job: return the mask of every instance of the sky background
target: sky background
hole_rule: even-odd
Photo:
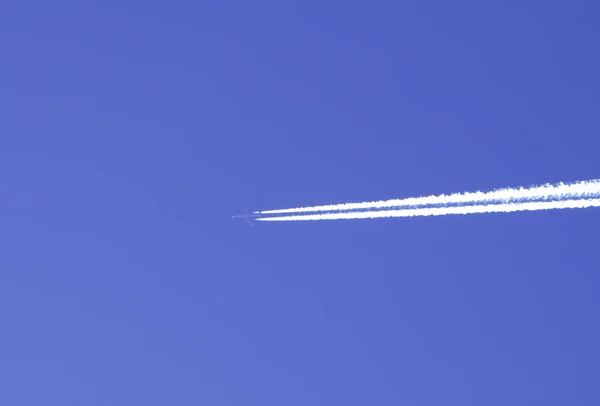
[[[600,285],[598,236],[600,209],[486,215],[298,223],[256,223],[253,228],[230,218],[248,205],[254,210],[406,197],[599,178],[600,33],[597,1],[373,1],[172,1],[39,2],[3,1],[0,22],[0,405],[33,405],[392,406],[600,405]]]

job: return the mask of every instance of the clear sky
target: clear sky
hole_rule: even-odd
[[[3,1],[0,21],[0,405],[32,405],[389,406],[600,405],[600,285],[598,236],[600,209],[488,215],[298,223],[258,223],[251,227],[230,218],[248,205],[254,210],[394,198],[600,178],[599,2],[595,1],[315,1],[104,1]]]

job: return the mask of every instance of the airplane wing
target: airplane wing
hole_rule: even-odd
[[[250,220],[250,215],[248,214],[249,210],[249,205],[248,203],[244,213],[246,215],[245,219],[247,223],[251,226],[252,226],[252,224]]]

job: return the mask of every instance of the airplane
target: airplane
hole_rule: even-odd
[[[248,204],[244,213],[245,214],[233,215],[232,218],[239,218],[244,219],[251,227],[252,225],[252,224],[250,220],[255,218],[260,217],[260,214],[250,213],[248,212],[249,208],[249,206]]]

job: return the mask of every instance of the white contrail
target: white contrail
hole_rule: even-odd
[[[456,206],[442,207],[402,209],[393,210],[371,211],[336,213],[313,214],[307,215],[285,216],[256,218],[257,221],[298,221],[321,220],[354,219],[366,219],[394,217],[438,216],[456,214],[503,213],[507,213],[521,211],[533,211],[557,209],[568,209],[579,208],[600,207],[600,199],[580,199],[578,200],[544,201],[509,203],[486,205]]]
[[[259,211],[253,213],[270,214],[299,213],[312,212],[339,211],[375,209],[409,206],[418,206],[452,204],[497,203],[507,203],[511,201],[551,200],[560,199],[587,198],[600,197],[600,180],[591,180],[572,183],[561,183],[554,185],[549,184],[524,188],[510,188],[500,189],[489,192],[479,192],[457,193],[449,195],[443,195],[378,201],[355,203],[349,203],[297,208]]]

